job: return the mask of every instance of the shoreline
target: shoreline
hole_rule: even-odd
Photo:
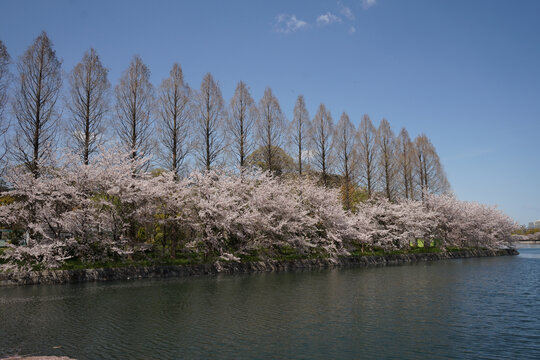
[[[223,274],[237,274],[261,272],[275,272],[301,270],[309,270],[340,267],[366,267],[395,265],[425,261],[501,256],[519,255],[519,253],[515,248],[497,250],[475,249],[435,253],[393,254],[366,256],[351,256],[336,258],[306,259],[279,261],[281,260],[270,260],[255,262],[217,262],[209,264],[185,265],[139,266],[92,269],[27,271],[0,273],[0,286],[11,286],[49,284],[60,284],[105,281],[129,281],[139,279],[149,279],[183,277],[194,276]]]

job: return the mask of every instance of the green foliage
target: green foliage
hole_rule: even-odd
[[[540,232],[540,228],[521,228],[517,230],[512,234],[521,235],[531,235]]]
[[[157,177],[161,175],[166,172],[167,172],[167,170],[162,168],[156,168],[151,171],[151,176],[153,177]]]
[[[246,162],[249,166],[253,166],[263,170],[270,170],[279,175],[281,174],[294,172],[295,168],[295,164],[293,158],[285,152],[282,148],[276,146],[273,147],[273,151],[275,159],[275,162],[272,169],[269,169],[265,159],[265,153],[266,149],[264,147],[260,147],[255,150],[246,158]]]
[[[363,187],[355,186],[351,197],[351,206],[353,210],[357,208],[357,205],[370,199],[367,191],[368,190]]]
[[[97,262],[84,262],[79,259],[68,259],[58,270],[98,269],[103,268],[120,268],[125,267],[154,266],[194,265],[206,263],[211,263],[218,259],[217,255],[209,258],[202,253],[192,252],[182,252],[178,254],[176,258],[163,257],[157,252],[153,252],[148,254],[139,256],[132,259],[119,259]],[[321,252],[312,252],[309,254],[302,254],[296,249],[288,245],[274,246],[274,254],[270,256],[267,249],[255,249],[237,255],[243,263],[256,262],[271,258],[280,261],[292,261],[304,259],[309,259],[326,258],[328,255]],[[366,256],[379,256],[409,254],[441,253],[445,251],[454,252],[458,252],[475,249],[477,248],[467,248],[449,247],[444,249],[439,247],[424,247],[412,246],[408,249],[394,250],[386,250],[382,248],[373,246],[365,249],[362,252],[360,247],[351,253],[351,256],[361,257]],[[34,265],[31,270],[44,270],[40,265]],[[1,256],[3,249],[0,249]]]
[[[8,205],[13,203],[15,200],[15,198],[11,196],[0,196],[0,206]]]
[[[442,249],[438,247],[419,248],[415,247],[417,248],[412,248],[408,250],[404,250],[403,254],[404,253],[416,254],[423,253],[440,253],[444,251]]]
[[[261,257],[259,253],[260,250],[252,250],[245,253],[239,254],[237,255],[243,263],[244,262],[256,262],[261,261]]]
[[[90,262],[85,262],[78,259],[68,259],[58,270],[96,269],[105,268],[114,268],[148,266],[188,265],[194,265],[203,263],[203,258],[200,254],[187,253],[183,253],[173,259],[166,257],[162,257],[155,253],[151,253],[144,256],[139,256],[132,259],[114,259],[106,261]]]
[[[145,228],[140,226],[137,232],[136,239],[140,242],[142,242],[147,239],[147,233]]]
[[[22,229],[14,228],[12,229],[2,229],[5,231],[9,231],[7,235],[7,241],[9,244],[16,245],[22,245],[24,241],[24,232]]]
[[[356,249],[350,253],[353,256],[381,256],[386,254],[384,249],[379,247],[373,246],[366,246],[362,249],[361,245],[356,245]]]
[[[444,251],[444,250],[438,247],[433,246],[429,247],[421,246],[412,246],[408,249],[404,249],[394,250],[387,251],[382,248],[377,247],[373,247],[366,249],[362,252],[360,248],[357,248],[356,251],[352,252],[351,255],[356,256],[383,256],[391,254],[391,255],[406,254],[412,254],[435,253],[440,253]]]
[[[280,261],[288,261],[301,259],[307,257],[302,254],[296,249],[289,245],[283,245],[281,246],[275,246],[277,252],[273,258]]]
[[[416,247],[423,248],[440,247],[442,243],[441,239],[437,238],[427,240],[420,238],[415,241],[416,242],[411,241],[409,244],[412,248]],[[425,243],[429,241],[429,246]]]
[[[340,189],[340,198],[343,205],[344,209],[349,210],[356,213],[359,204],[369,199],[369,197],[366,188],[360,187],[356,184],[351,182],[348,184],[342,179]],[[347,199],[350,203],[350,209],[347,209]]]

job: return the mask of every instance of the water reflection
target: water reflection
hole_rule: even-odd
[[[112,358],[320,358],[421,358],[442,359],[465,358],[540,358],[540,314],[536,310],[540,304],[540,246],[521,250],[521,256],[510,257],[455,260],[383,268],[327,270],[323,271],[259,274],[111,283],[0,288],[0,355],[16,354],[67,355],[81,359]]]

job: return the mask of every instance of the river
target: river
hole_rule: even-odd
[[[282,358],[317,359],[397,358],[402,359],[540,359],[540,245],[519,249],[519,256],[450,260],[385,267],[336,269],[316,271],[217,276],[125,282],[0,287],[0,357],[8,355],[65,355],[80,359],[170,359],[193,358],[276,359]]]

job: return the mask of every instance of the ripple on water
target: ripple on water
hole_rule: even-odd
[[[19,353],[37,353],[47,355],[68,355],[79,359],[168,358],[308,358],[313,359],[346,358],[515,359],[540,359],[540,289],[540,247],[520,250],[520,256],[445,261],[381,268],[357,268],[321,271],[205,277],[185,279],[144,280],[133,282],[0,288],[0,355]]]

